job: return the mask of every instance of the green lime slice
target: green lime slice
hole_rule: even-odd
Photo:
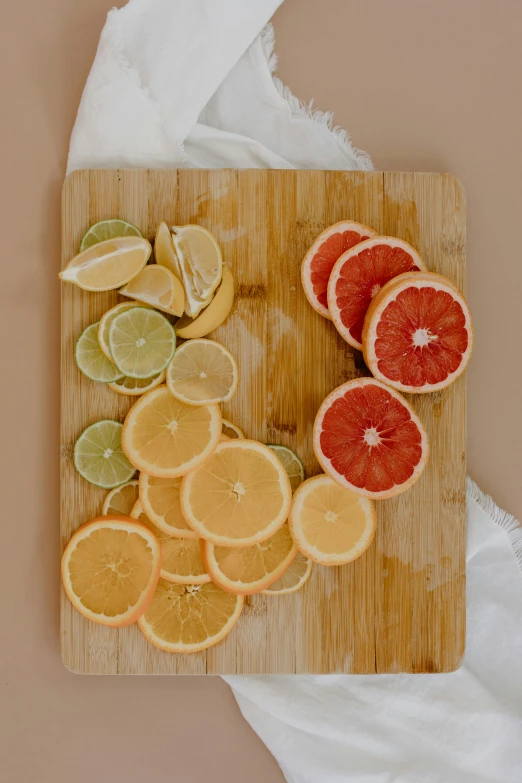
[[[305,479],[305,472],[304,467],[301,461],[293,451],[289,448],[281,445],[267,444],[269,448],[273,450],[277,455],[282,463],[287,473],[290,480],[292,491],[293,493]]]
[[[119,313],[113,318],[109,328],[109,348],[115,364],[124,375],[134,378],[149,378],[159,373],[171,362],[176,346],[176,339],[175,330],[165,316],[154,309],[137,306]]]
[[[109,489],[120,485],[132,479],[136,471],[122,450],[121,439],[123,424],[110,420],[102,420],[91,425],[83,432],[75,443],[74,452],[74,464],[76,469],[87,481],[100,487]]]
[[[79,251],[81,252],[91,246],[103,241],[117,237],[126,236],[135,236],[144,237],[139,229],[132,224],[120,219],[109,219],[98,222],[90,227],[81,240]]]
[[[119,371],[115,364],[106,357],[101,348],[98,339],[98,332],[99,322],[96,322],[85,329],[77,341],[75,348],[75,358],[77,366],[83,374],[92,380],[106,383],[113,382],[123,377],[123,373]]]

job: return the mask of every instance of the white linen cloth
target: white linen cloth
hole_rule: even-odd
[[[520,783],[522,776],[522,537],[518,523],[468,480],[467,600],[468,626],[467,652],[459,671],[445,675],[354,675],[259,677],[227,677],[243,713],[277,759],[289,783]],[[131,0],[123,9],[110,11],[80,105],[70,145],[68,172],[78,168],[153,167],[236,167],[372,169],[368,155],[353,148],[345,131],[332,127],[331,116],[301,105],[273,74],[276,65],[271,25],[264,27],[282,0]]]

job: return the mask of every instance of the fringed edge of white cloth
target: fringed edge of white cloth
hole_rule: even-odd
[[[307,104],[297,98],[292,92],[288,86],[284,85],[280,78],[275,75],[277,68],[277,56],[274,51],[275,45],[275,33],[273,25],[270,21],[263,29],[261,33],[261,40],[268,67],[275,87],[288,106],[293,116],[308,118],[328,129],[343,152],[356,160],[361,170],[373,171],[373,165],[369,154],[353,146],[348,132],[340,126],[333,124],[333,113],[313,109],[313,99]]]
[[[467,493],[470,498],[476,501],[479,505],[492,520],[497,525],[507,533],[515,557],[522,574],[522,527],[519,521],[512,515],[499,507],[490,496],[483,492],[471,478],[467,476]]]

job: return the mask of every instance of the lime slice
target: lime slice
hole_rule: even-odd
[[[292,491],[293,493],[305,479],[305,472],[304,467],[301,461],[293,451],[287,447],[279,445],[267,444],[269,448],[275,452],[284,466],[290,480]]]
[[[98,339],[98,330],[99,322],[96,322],[85,329],[77,341],[75,348],[75,359],[78,367],[82,373],[92,380],[106,383],[113,382],[123,377],[123,375],[118,369],[112,361],[108,359],[101,349]]]
[[[74,452],[74,464],[76,469],[87,481],[100,487],[109,489],[120,485],[132,479],[136,471],[123,452],[121,444],[122,424],[111,420],[102,420],[91,425],[83,432],[75,443]]]
[[[115,316],[109,328],[109,348],[115,364],[124,375],[134,378],[149,378],[161,372],[169,363],[173,357],[176,345],[176,337],[174,329],[165,316],[155,310],[138,306],[124,311]]]
[[[115,382],[107,384],[109,388],[118,393],[130,396],[138,396],[148,391],[165,382],[166,374],[164,369],[161,373],[150,378],[140,379],[127,377],[125,376]]]
[[[80,244],[79,251],[80,252],[97,243],[103,241],[117,237],[126,236],[135,236],[144,237],[139,229],[132,224],[120,219],[110,219],[98,222],[90,227],[83,237]]]

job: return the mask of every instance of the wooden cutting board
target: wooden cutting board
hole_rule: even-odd
[[[436,174],[243,170],[101,170],[75,172],[64,182],[62,266],[77,252],[81,237],[89,226],[100,219],[120,217],[138,225],[150,240],[160,220],[172,224],[199,223],[214,232],[236,280],[236,300],[232,314],[214,336],[237,356],[242,378],[238,392],[223,412],[252,438],[290,446],[301,456],[309,476],[320,472],[312,450],[312,421],[321,402],[335,386],[367,372],[360,354],[343,342],[330,322],[315,313],[306,301],[300,282],[301,260],[320,231],[343,218],[367,223],[381,234],[399,236],[417,247],[430,269],[446,275],[462,288],[465,275],[465,200],[461,185],[453,176]],[[447,390],[430,395],[409,396],[430,435],[431,457],[425,473],[413,488],[397,498],[378,502],[378,529],[374,545],[350,566],[331,568],[315,566],[310,580],[297,595],[249,597],[237,625],[224,642],[205,652],[185,656],[163,653],[147,643],[135,625],[118,631],[90,623],[74,610],[61,590],[61,645],[64,664],[75,672],[102,674],[174,673],[197,674],[444,672],[456,669],[463,655],[465,640],[465,556],[466,380],[462,378]],[[61,527],[62,549],[78,526],[100,512],[105,492],[87,483],[75,472],[71,456],[76,438],[86,426],[101,418],[124,419],[130,400],[82,376],[74,363],[73,346],[81,331],[118,301],[118,293],[87,294],[73,285],[62,284]]]

